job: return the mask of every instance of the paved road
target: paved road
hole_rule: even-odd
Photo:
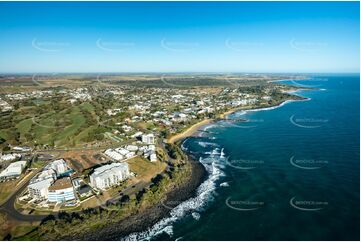
[[[16,220],[21,221],[31,221],[29,222],[36,221],[41,221],[48,216],[44,215],[30,215],[32,214],[27,215],[23,214],[16,210],[14,206],[15,202],[17,196],[20,195],[27,186],[29,184],[30,178],[29,180],[23,183],[17,190],[17,191],[12,194],[0,207],[0,211],[1,211],[5,212],[8,216]],[[35,172],[33,176],[30,177],[32,177],[37,173]]]
[[[17,151],[11,150],[2,152],[5,154],[8,153],[17,153],[21,154],[25,153],[30,153],[34,154],[41,153],[62,152],[74,151],[89,150],[103,150],[111,148],[116,148],[120,146],[130,144],[135,141],[137,141],[135,139],[131,139],[129,140],[128,140],[109,145],[109,144],[101,146],[91,147],[85,147],[65,148],[61,148],[47,149],[43,149],[28,151]]]
[[[24,191],[28,185],[32,177],[33,178],[41,169],[42,171],[42,167],[37,171],[33,172],[33,174],[28,177],[22,179],[26,179],[25,182],[21,181],[21,185],[18,188],[16,187],[17,190],[10,195],[0,206],[0,211],[4,212],[10,217],[18,221],[31,221],[29,222],[36,221],[42,221],[45,217],[46,219],[47,215],[41,215],[23,214],[16,210],[14,206],[16,198]]]

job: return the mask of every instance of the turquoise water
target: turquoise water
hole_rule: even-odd
[[[174,209],[171,217],[160,222],[149,231],[138,238],[176,240],[359,240],[359,200],[360,161],[359,146],[359,76],[351,75],[316,76],[307,81],[287,82],[294,85],[320,88],[318,90],[297,92],[298,94],[310,98],[309,101],[292,102],[275,109],[252,112],[238,112],[229,117],[240,117],[249,119],[248,123],[219,122],[205,128],[200,137],[187,139],[182,147],[204,163],[211,177],[199,189],[198,196]]]

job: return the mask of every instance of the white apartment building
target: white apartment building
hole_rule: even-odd
[[[41,180],[28,185],[29,196],[37,200],[41,200],[49,198],[48,197],[48,189],[51,185],[53,181],[53,180],[49,178],[50,179]]]
[[[157,161],[157,157],[156,153],[151,153],[153,154],[150,154],[149,158],[151,162],[156,162]]]
[[[58,176],[64,173],[69,170],[69,167],[67,165],[65,160],[63,159],[57,159],[59,160],[55,160],[47,165],[44,169],[44,170],[51,169],[55,171],[57,175]]]
[[[21,174],[25,167],[27,163],[27,161],[18,161],[12,163],[4,170],[0,173],[0,180],[12,179],[13,178],[18,178]]]
[[[94,188],[101,189],[99,190],[104,190],[123,181],[129,177],[130,175],[128,164],[123,162],[124,163],[114,163],[102,166],[94,170],[94,173],[90,175],[90,185]]]
[[[41,200],[48,199],[48,188],[56,181],[57,177],[58,177],[69,170],[69,168],[66,163],[67,162],[63,159],[58,159],[48,164],[43,170],[43,171],[33,178],[31,180],[28,186],[29,195],[34,198],[38,200]]]
[[[48,201],[51,202],[60,203],[76,199],[74,189],[70,178],[69,177],[65,177],[57,180],[48,188]]]
[[[45,170],[40,173],[36,176],[30,180],[30,182],[28,186],[29,195],[33,198],[39,200],[47,199],[48,197],[48,189],[53,183],[56,179],[56,174],[54,170],[50,169],[49,170]]]
[[[142,142],[148,144],[155,144],[155,139],[154,134],[143,134],[142,137]]]

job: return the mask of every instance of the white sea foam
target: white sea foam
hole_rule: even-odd
[[[204,153],[204,154],[209,155],[210,155],[211,159],[212,158],[216,156],[221,155],[221,151],[220,153],[219,148],[216,148],[211,151],[205,152]],[[202,157],[199,159],[204,160]]]
[[[203,147],[204,147],[204,148],[209,146],[214,147],[218,147],[219,145],[215,143],[202,141],[199,141],[198,144]]]
[[[200,214],[196,212],[194,212],[193,211],[192,216],[195,220],[199,220],[200,218]]]
[[[237,117],[245,115],[247,113],[246,110],[240,110],[238,111],[237,111],[231,115],[235,116],[233,117]]]
[[[224,148],[223,147],[220,154],[220,158],[223,159],[225,158]]]
[[[182,143],[181,145],[181,149],[185,151],[188,151],[188,147],[187,149],[184,145],[188,139],[187,137]]]
[[[213,200],[214,192],[216,188],[216,183],[221,177],[225,175],[223,171],[219,168],[218,163],[222,160],[218,157],[211,156],[209,157],[201,158],[200,161],[202,163],[209,174],[208,178],[201,184],[197,190],[197,195],[183,202],[174,208],[170,212],[170,217],[165,218],[160,221],[154,225],[146,231],[138,233],[133,233],[126,237],[119,239],[122,240],[149,240],[154,237],[163,233],[165,233],[171,236],[173,235],[173,226],[174,222],[178,221],[188,214],[191,214],[195,219],[200,218],[199,212],[206,206],[208,202]]]
[[[218,126],[215,124],[209,124],[211,125],[206,125],[203,129],[203,131],[208,131],[208,129],[214,128]]]
[[[219,185],[222,187],[229,187],[229,183],[228,182],[224,182]]]

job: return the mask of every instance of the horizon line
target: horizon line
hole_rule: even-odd
[[[222,71],[216,72],[218,71],[140,71],[118,72],[114,72],[110,71],[108,72],[104,72],[98,71],[100,72],[0,72],[0,75],[10,75],[14,74],[19,75],[42,74],[50,74],[54,75],[69,74],[164,74],[219,74],[360,74],[360,71],[340,72],[276,72],[278,71],[272,72],[268,72],[262,71],[258,72],[252,71],[248,72],[244,71],[232,71],[226,72]]]

